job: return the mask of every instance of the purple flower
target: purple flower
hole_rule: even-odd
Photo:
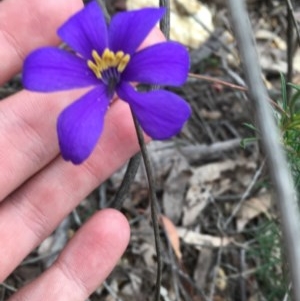
[[[190,115],[191,111],[189,105],[181,98],[175,94],[162,90],[147,92],[137,92],[130,82],[136,82],[146,84],[179,86],[185,82],[188,73],[189,59],[186,49],[178,43],[169,41],[157,44],[139,51],[137,49],[151,30],[165,13],[165,9],[149,8],[135,11],[120,13],[113,17],[107,28],[104,17],[95,0],[69,19],[58,30],[58,36],[74,51],[68,51],[52,47],[41,48],[31,53],[24,62],[23,79],[24,87],[32,91],[48,92],[85,87],[93,87],[90,91],[63,110],[58,119],[57,128],[60,149],[64,159],[79,164],[89,157],[95,146],[103,130],[105,114],[115,93],[131,107],[145,133],[155,139],[166,139],[178,133]]]

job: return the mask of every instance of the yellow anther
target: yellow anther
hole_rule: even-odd
[[[101,77],[101,71],[99,70],[99,66],[95,64],[90,60],[88,60],[87,64],[89,68],[93,71],[98,79],[101,79],[102,75]]]
[[[121,60],[118,65],[117,68],[118,72],[123,72],[127,65],[130,59],[130,55],[126,54]]]
[[[103,51],[102,56],[100,56],[95,49],[92,52],[92,56],[93,60],[88,60],[87,63],[88,67],[93,71],[97,78],[102,78],[102,72],[110,68],[116,68],[118,72],[123,72],[127,65],[130,59],[130,55],[126,54],[122,51],[118,51],[115,53],[107,48]]]
[[[115,61],[115,54],[111,51],[109,49],[105,49],[105,51],[104,51],[102,56],[103,60],[104,63],[106,68],[105,69],[113,66]]]
[[[115,63],[114,67],[117,67],[121,60],[124,56],[125,55],[123,51],[118,51],[115,55]]]
[[[94,60],[97,65],[101,65],[102,63],[102,59],[99,55],[96,50],[93,50],[92,52],[92,56]]]

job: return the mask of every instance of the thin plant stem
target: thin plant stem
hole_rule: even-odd
[[[114,208],[120,210],[124,201],[129,193],[130,187],[136,175],[141,160],[141,156],[140,152],[139,152],[129,160],[129,162],[124,176],[121,184],[113,200],[109,205],[109,207]]]
[[[106,6],[104,2],[104,0],[96,0],[99,6],[104,14],[105,19],[107,24],[109,24],[111,18],[107,10]]]
[[[247,91],[247,87],[242,86],[238,85],[213,77],[207,75],[203,75],[199,74],[190,73],[188,74],[189,78],[193,78],[207,81],[220,84],[224,86],[226,86],[236,90],[243,91]]]
[[[255,42],[249,18],[244,1],[228,0],[228,5],[232,18],[232,22],[240,52],[250,96],[253,101],[264,148],[271,177],[274,187],[274,193],[281,216],[284,244],[291,273],[292,287],[294,296],[294,300],[300,300],[300,288],[299,284],[300,274],[300,250],[299,246],[300,228],[300,219],[299,210],[296,193],[293,183],[293,179],[288,167],[287,159],[280,145],[279,132],[274,120],[273,113],[268,103],[268,96],[264,85],[261,78],[261,70],[257,53],[255,46]]]
[[[197,74],[191,73],[189,73],[188,76],[195,79],[208,81],[211,82],[216,83],[232,88],[232,89],[247,92],[248,90],[248,88],[243,86],[238,85],[228,82],[215,78],[210,76]],[[288,116],[288,113],[283,110],[274,100],[270,99],[269,100],[273,107],[274,107],[280,112]]]
[[[154,178],[149,157],[144,139],[143,132],[133,112],[132,111],[132,115],[134,123],[141,152],[143,159],[148,180],[149,188],[149,193],[151,213],[152,218],[155,241],[155,245],[157,256],[157,270],[155,291],[154,300],[159,301],[160,299],[160,290],[162,275],[161,243],[160,238],[159,232],[158,215],[158,201],[157,203],[155,184]],[[140,155],[138,154],[131,159],[126,172],[125,179],[119,189],[113,202],[113,206],[116,208],[120,208],[125,198],[124,194],[126,194],[129,190],[130,185],[133,180],[137,170],[139,163],[140,159]],[[160,23],[161,29],[167,39],[169,38],[170,18],[170,5],[169,0],[160,0],[159,4],[162,7],[166,7],[166,13]],[[100,7],[104,12],[106,16],[107,22],[110,19],[105,6],[102,0],[97,0]],[[155,87],[151,86],[150,90],[156,89],[159,87]]]
[[[126,197],[129,193],[130,187],[136,175],[140,162],[141,157],[140,153],[138,153],[130,159],[123,179],[121,184],[113,200],[108,205],[108,207],[114,208],[120,210],[122,207],[124,200],[125,202]],[[111,18],[107,10],[104,0],[96,0],[100,8],[104,14],[106,22],[109,24]]]
[[[150,158],[149,157],[144,139],[143,132],[133,112],[132,114],[136,131],[138,140],[140,147],[144,163],[148,181],[149,189],[149,193],[151,213],[152,220],[153,224],[153,228],[155,240],[155,245],[157,257],[157,272],[154,301],[160,300],[160,290],[162,274],[161,246],[161,243],[159,233],[158,214],[156,193],[155,182],[151,166]]]
[[[291,0],[285,0],[287,5],[287,7],[290,13],[290,15],[294,24],[294,25],[296,31],[298,44],[300,47],[300,30],[295,16],[293,7],[292,2]]]
[[[159,0],[159,5],[160,7],[164,7],[166,8],[166,12],[165,16],[161,19],[160,24],[160,28],[163,33],[168,41],[169,37],[170,39],[170,4],[169,0]]]
[[[288,2],[287,4],[287,33],[286,31],[287,41],[287,82],[292,82],[293,74],[293,61],[294,35],[294,27],[292,18],[293,18],[292,14],[292,10],[289,7]],[[292,88],[289,84],[286,88],[287,92],[287,100],[289,100],[291,96]]]

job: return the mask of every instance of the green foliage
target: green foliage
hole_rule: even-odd
[[[286,89],[287,85],[285,79],[283,75],[281,75],[281,91],[282,99],[280,102],[281,108],[282,106],[282,111],[278,111],[276,115],[277,117],[278,125],[281,131],[282,143],[286,151],[291,170],[293,175],[296,188],[299,194],[300,190],[300,86],[292,84],[288,84],[292,89],[294,93],[292,95],[290,99],[287,99],[287,94]]]
[[[290,269],[286,265],[286,261],[281,247],[282,241],[279,222],[275,220],[270,220],[260,229],[255,234],[255,246],[250,249],[248,253],[251,259],[255,261],[256,271],[256,278],[259,284],[259,290],[263,293],[265,300],[283,300],[289,290],[288,285],[287,271]],[[280,132],[280,141],[286,152],[288,163],[294,179],[295,186],[300,196],[300,86],[287,83],[283,75],[281,75],[281,98],[277,103],[279,107],[274,107],[274,113]],[[260,134],[257,128],[250,124],[244,124],[255,132],[256,136],[244,139],[242,143],[243,147],[255,140],[260,138]],[[291,89],[291,97],[287,98],[287,89],[288,85]],[[286,300],[292,300],[289,298]]]
[[[241,140],[241,144],[240,142],[241,147],[245,149],[248,145],[252,144],[252,143],[257,141],[259,136],[259,132],[258,130],[253,124],[249,123],[244,123],[243,125],[249,129],[255,131],[253,132],[257,132],[257,136],[252,137],[248,137]]]
[[[288,282],[283,271],[284,269],[283,265],[285,261],[283,260],[281,246],[280,227],[276,221],[269,221],[262,226],[260,228],[255,234],[256,245],[248,250],[248,256],[255,261],[256,271],[256,278],[259,285],[259,289],[267,300],[273,301],[282,300],[288,290]]]
[[[277,121],[278,126],[280,130],[281,136],[281,142],[286,152],[288,158],[288,162],[293,176],[296,189],[300,196],[300,86],[288,83],[287,84],[283,75],[281,73],[281,98],[278,102],[278,108],[274,108],[274,115]],[[256,140],[258,140],[260,135],[258,129],[250,123],[243,124],[248,128],[256,132],[256,136],[243,139],[241,143],[241,147],[245,148],[249,144]],[[287,99],[287,86],[291,86],[293,93],[290,99]]]
[[[257,279],[260,284],[260,289],[267,300],[282,300],[288,291],[288,283],[286,271],[288,270],[288,266],[284,266],[285,262],[281,245],[282,240],[280,236],[280,227],[277,221],[272,220],[268,222],[260,231],[257,231],[256,237],[257,246],[250,251],[251,258],[259,259],[258,269],[256,273]],[[281,98],[278,102],[279,107],[274,109],[274,113],[280,132],[280,136],[281,142],[285,150],[298,194],[300,195],[300,86],[292,84],[287,84],[283,75],[281,75]],[[292,93],[290,98],[287,97],[287,85],[291,88]],[[256,132],[257,130],[253,128]]]

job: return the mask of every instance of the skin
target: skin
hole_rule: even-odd
[[[0,228],[0,283],[7,277],[33,249],[52,233],[59,224],[90,192],[119,168],[139,149],[129,109],[125,102],[115,101],[107,114],[103,134],[94,152],[84,164],[76,166],[64,161],[60,158],[56,132],[56,120],[62,109],[86,91],[73,91],[45,94],[22,91],[0,102]],[[109,274],[123,253],[129,241],[130,231],[127,220],[119,211],[107,209],[96,213],[75,235],[62,252],[56,262],[38,278],[18,291],[10,300],[50,301],[69,300],[85,300],[101,283]],[[55,0],[6,0],[0,3],[0,84],[4,83],[21,69],[23,60],[29,52],[38,47],[58,44],[56,29],[72,14],[83,6],[80,0],[59,1]],[[141,46],[143,47],[165,40],[160,32],[154,29]]]

